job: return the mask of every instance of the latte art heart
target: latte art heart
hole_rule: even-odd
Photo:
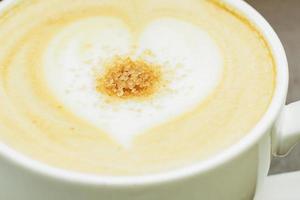
[[[0,141],[22,154],[52,167],[84,173],[122,176],[155,173],[184,167],[210,158],[239,141],[256,125],[268,108],[274,92],[276,71],[272,53],[261,33],[247,19],[217,0],[44,0],[19,0],[3,8],[0,15]]]
[[[125,146],[129,146],[135,135],[145,133],[146,130],[175,118],[182,113],[190,111],[201,103],[203,99],[211,93],[217,85],[221,76],[222,68],[222,59],[218,47],[210,36],[193,24],[170,18],[164,18],[151,22],[134,39],[134,34],[129,31],[133,29],[128,27],[119,19],[104,17],[87,18],[73,23],[54,36],[46,50],[44,57],[45,75],[56,96],[75,114],[87,120]],[[159,66],[165,83],[152,97],[142,100],[132,99],[122,100],[115,102],[108,102],[106,96],[96,91],[95,80],[95,72],[103,73],[105,61],[116,55],[128,55],[134,58],[141,57],[146,50],[152,55],[144,56],[146,60]]]

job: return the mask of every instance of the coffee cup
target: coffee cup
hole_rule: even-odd
[[[275,32],[262,16],[244,1],[236,0],[223,0],[222,2],[240,13],[259,30],[270,48],[273,56],[276,68],[276,83],[272,100],[266,112],[252,130],[240,140],[216,155],[204,161],[176,169],[147,175],[131,176],[104,176],[81,173],[52,167],[27,157],[5,144],[0,144],[0,184],[1,188],[0,199],[28,199],[32,200],[43,199],[71,199],[75,200],[88,199],[134,200],[169,199],[179,200],[183,199],[240,200],[249,200],[254,198],[256,192],[261,186],[267,175],[270,164],[271,155],[285,155],[300,137],[300,128],[296,120],[300,112],[300,104],[297,102],[289,105],[285,105],[288,83],[288,66],[285,53],[281,43]],[[0,4],[0,12],[17,1],[13,0],[6,0]]]

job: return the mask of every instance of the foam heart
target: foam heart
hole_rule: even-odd
[[[135,36],[128,25],[119,19],[110,17],[95,17],[78,21],[66,27],[53,37],[44,55],[44,63],[47,82],[59,100],[75,114],[95,125],[100,129],[110,135],[118,142],[125,146],[129,146],[131,142],[137,134],[141,134],[150,128],[164,123],[173,118],[191,110],[213,91],[220,79],[222,68],[222,59],[219,49],[211,37],[204,31],[190,23],[170,18],[163,18],[153,21],[145,27],[139,36]],[[141,101],[131,100],[124,100],[116,102],[107,102],[105,96],[95,90],[95,70],[100,74],[103,69],[103,63],[108,59],[116,55],[131,55],[138,58],[145,50],[153,52],[153,56],[147,57],[150,62],[154,62],[160,65],[168,84],[150,99]]]

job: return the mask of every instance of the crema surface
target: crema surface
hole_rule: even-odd
[[[83,0],[18,0],[0,12],[0,140],[25,155],[54,167],[80,172],[104,175],[136,175],[159,172],[183,167],[196,162],[201,162],[237,142],[251,130],[266,111],[273,96],[276,72],[272,55],[263,37],[248,21],[217,1],[206,0]],[[159,71],[159,81],[150,95],[146,97],[120,98],[112,96],[97,90],[97,80],[107,71],[107,64],[117,57],[145,61]],[[142,73],[137,70],[137,76]]]

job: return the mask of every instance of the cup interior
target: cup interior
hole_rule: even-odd
[[[260,140],[267,131],[271,129],[282,108],[285,103],[288,85],[288,65],[284,49],[278,37],[275,32],[265,19],[253,8],[245,2],[241,0],[221,0],[235,12],[243,16],[258,29],[265,38],[273,54],[276,66],[276,81],[275,92],[271,103],[268,109],[262,118],[252,130],[238,142],[220,153],[207,160],[183,168],[155,174],[138,176],[116,177],[92,175],[74,172],[55,168],[31,159],[17,152],[4,144],[0,144],[0,153],[2,157],[18,166],[30,171],[38,175],[50,177],[63,181],[87,184],[120,186],[154,184],[175,180],[207,172],[208,171],[227,162],[246,151]],[[0,12],[2,11],[20,0],[7,0],[0,3]]]

